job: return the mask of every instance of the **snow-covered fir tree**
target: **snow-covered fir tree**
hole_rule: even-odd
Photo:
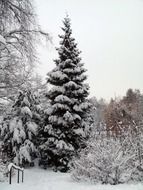
[[[7,114],[4,118],[2,123],[0,127],[0,132],[1,138],[4,144],[3,146],[4,152],[6,152],[9,159],[9,161],[13,161],[16,164],[21,165],[32,164],[32,162],[36,155],[37,151],[37,149],[35,145],[36,143],[36,137],[38,130],[38,125],[40,124],[41,120],[40,113],[41,115],[41,108],[39,105],[39,100],[37,94],[32,94],[29,90],[24,92],[19,92],[19,93],[18,97],[9,113],[9,115]]]
[[[4,181],[6,178],[6,174],[7,170],[6,172],[7,167],[5,166],[7,166],[5,160],[5,159],[2,153],[2,141],[0,141],[0,182]]]
[[[7,167],[6,163],[4,163],[1,157],[1,154],[0,157],[0,182],[2,182],[6,180]]]
[[[81,62],[80,53],[81,53],[77,48],[77,44],[72,36],[72,31],[69,17],[67,16],[63,22],[64,26],[62,29],[64,34],[59,36],[61,40],[60,42],[60,46],[57,50],[58,52],[59,58],[55,60],[56,67],[52,71],[48,73],[48,77],[47,82],[53,86],[48,92],[47,96],[50,101],[50,106],[46,112],[45,126],[43,131],[43,135],[44,139],[40,146],[41,154],[41,159],[40,163],[44,165],[44,166],[48,165],[52,166],[57,169],[63,171],[67,171],[69,167],[69,162],[72,157],[81,147],[84,144],[83,141],[85,137],[84,131],[85,127],[85,123],[84,120],[85,114],[88,110],[89,104],[86,99],[88,95],[89,86],[84,82],[87,77],[84,73],[87,71],[83,66],[85,65]]]

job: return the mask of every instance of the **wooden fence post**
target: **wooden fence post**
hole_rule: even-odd
[[[22,184],[24,180],[24,170],[22,170]]]
[[[18,174],[17,179],[17,183],[19,183],[19,168],[18,170]]]
[[[9,174],[9,184],[11,184],[11,179],[12,175],[11,177],[12,173],[12,169],[11,167]]]

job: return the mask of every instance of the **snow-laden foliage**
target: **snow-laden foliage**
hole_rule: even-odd
[[[6,177],[7,169],[5,161],[4,156],[2,156],[2,143],[0,140],[0,182],[1,182],[5,181]]]
[[[6,42],[5,38],[1,35],[0,36],[0,50],[4,49],[6,44]]]
[[[139,165],[136,152],[136,146],[133,141],[132,143],[132,139],[131,135],[127,135],[124,139],[120,139],[116,138],[108,137],[106,133],[101,133],[98,135],[93,135],[87,143],[87,147],[81,151],[80,156],[76,159],[74,160],[73,165],[72,177],[77,180],[82,180],[91,181],[95,183],[110,184],[114,184],[125,183],[131,181],[142,181],[143,179],[143,171],[141,166]]]
[[[7,153],[8,158],[17,164],[24,165],[27,163],[31,163],[35,157],[37,152],[36,143],[36,137],[39,129],[39,125],[41,121],[41,110],[39,106],[39,100],[37,95],[33,94],[29,91],[24,91],[26,92],[19,92],[19,95],[12,108],[11,111],[10,115],[6,115],[1,123],[0,128],[0,134],[3,142],[3,146],[4,148],[3,152]]]
[[[70,20],[67,15],[63,22],[65,26],[61,29],[64,31],[64,34],[59,36],[61,40],[60,42],[60,46],[57,50],[59,55],[59,58],[55,60],[56,67],[48,74],[47,82],[51,84],[52,87],[47,94],[47,96],[50,100],[50,104],[48,108],[45,112],[46,116],[44,129],[41,132],[41,137],[42,141],[40,146],[41,158],[40,165],[42,162],[45,167],[48,165],[54,166],[58,169],[65,171],[69,168],[68,164],[72,156],[80,149],[83,144],[83,141],[85,137],[84,128],[85,130],[85,122],[84,122],[85,115],[89,108],[89,104],[86,99],[88,95],[88,85],[84,83],[87,77],[84,73],[87,70],[83,68],[84,64],[81,63],[81,59],[79,56],[80,52],[77,48],[77,44],[75,43],[75,39],[71,36],[72,32],[70,22]]]
[[[6,163],[5,165],[0,157],[0,182],[2,182],[6,180]]]
[[[73,177],[77,180],[87,180],[92,181],[96,183],[108,183],[112,184],[125,183],[129,181],[143,181],[143,108],[143,97],[139,91],[134,91],[129,89],[125,97],[121,100],[117,99],[111,101],[108,105],[101,101],[99,102],[95,99],[90,99],[91,107],[87,122],[92,128],[90,133],[92,136],[87,143],[87,147],[81,151],[80,156],[74,162]]]

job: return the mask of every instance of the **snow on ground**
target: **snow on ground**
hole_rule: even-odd
[[[45,170],[36,168],[31,168],[33,169],[25,169],[24,178],[24,183],[17,184],[16,181],[16,177],[15,175],[12,179],[12,184],[10,185],[9,186],[8,182],[0,183],[0,190],[143,190],[143,184],[115,185],[117,186],[109,185],[98,185],[86,183],[80,182],[82,183],[76,182],[75,182],[70,178],[70,174],[66,174],[58,172],[57,173],[52,171]]]

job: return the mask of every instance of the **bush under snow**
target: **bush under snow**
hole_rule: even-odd
[[[90,139],[87,144],[87,147],[81,151],[80,155],[81,156],[74,160],[73,165],[72,177],[77,180],[84,180],[91,181],[97,183],[108,184],[114,184],[125,183],[131,181],[131,180],[138,181],[143,179],[143,171],[141,171],[141,166],[140,169],[137,163],[136,150],[131,141],[129,137],[127,137],[122,141],[119,140],[121,139],[110,138],[103,135],[96,135]]]

